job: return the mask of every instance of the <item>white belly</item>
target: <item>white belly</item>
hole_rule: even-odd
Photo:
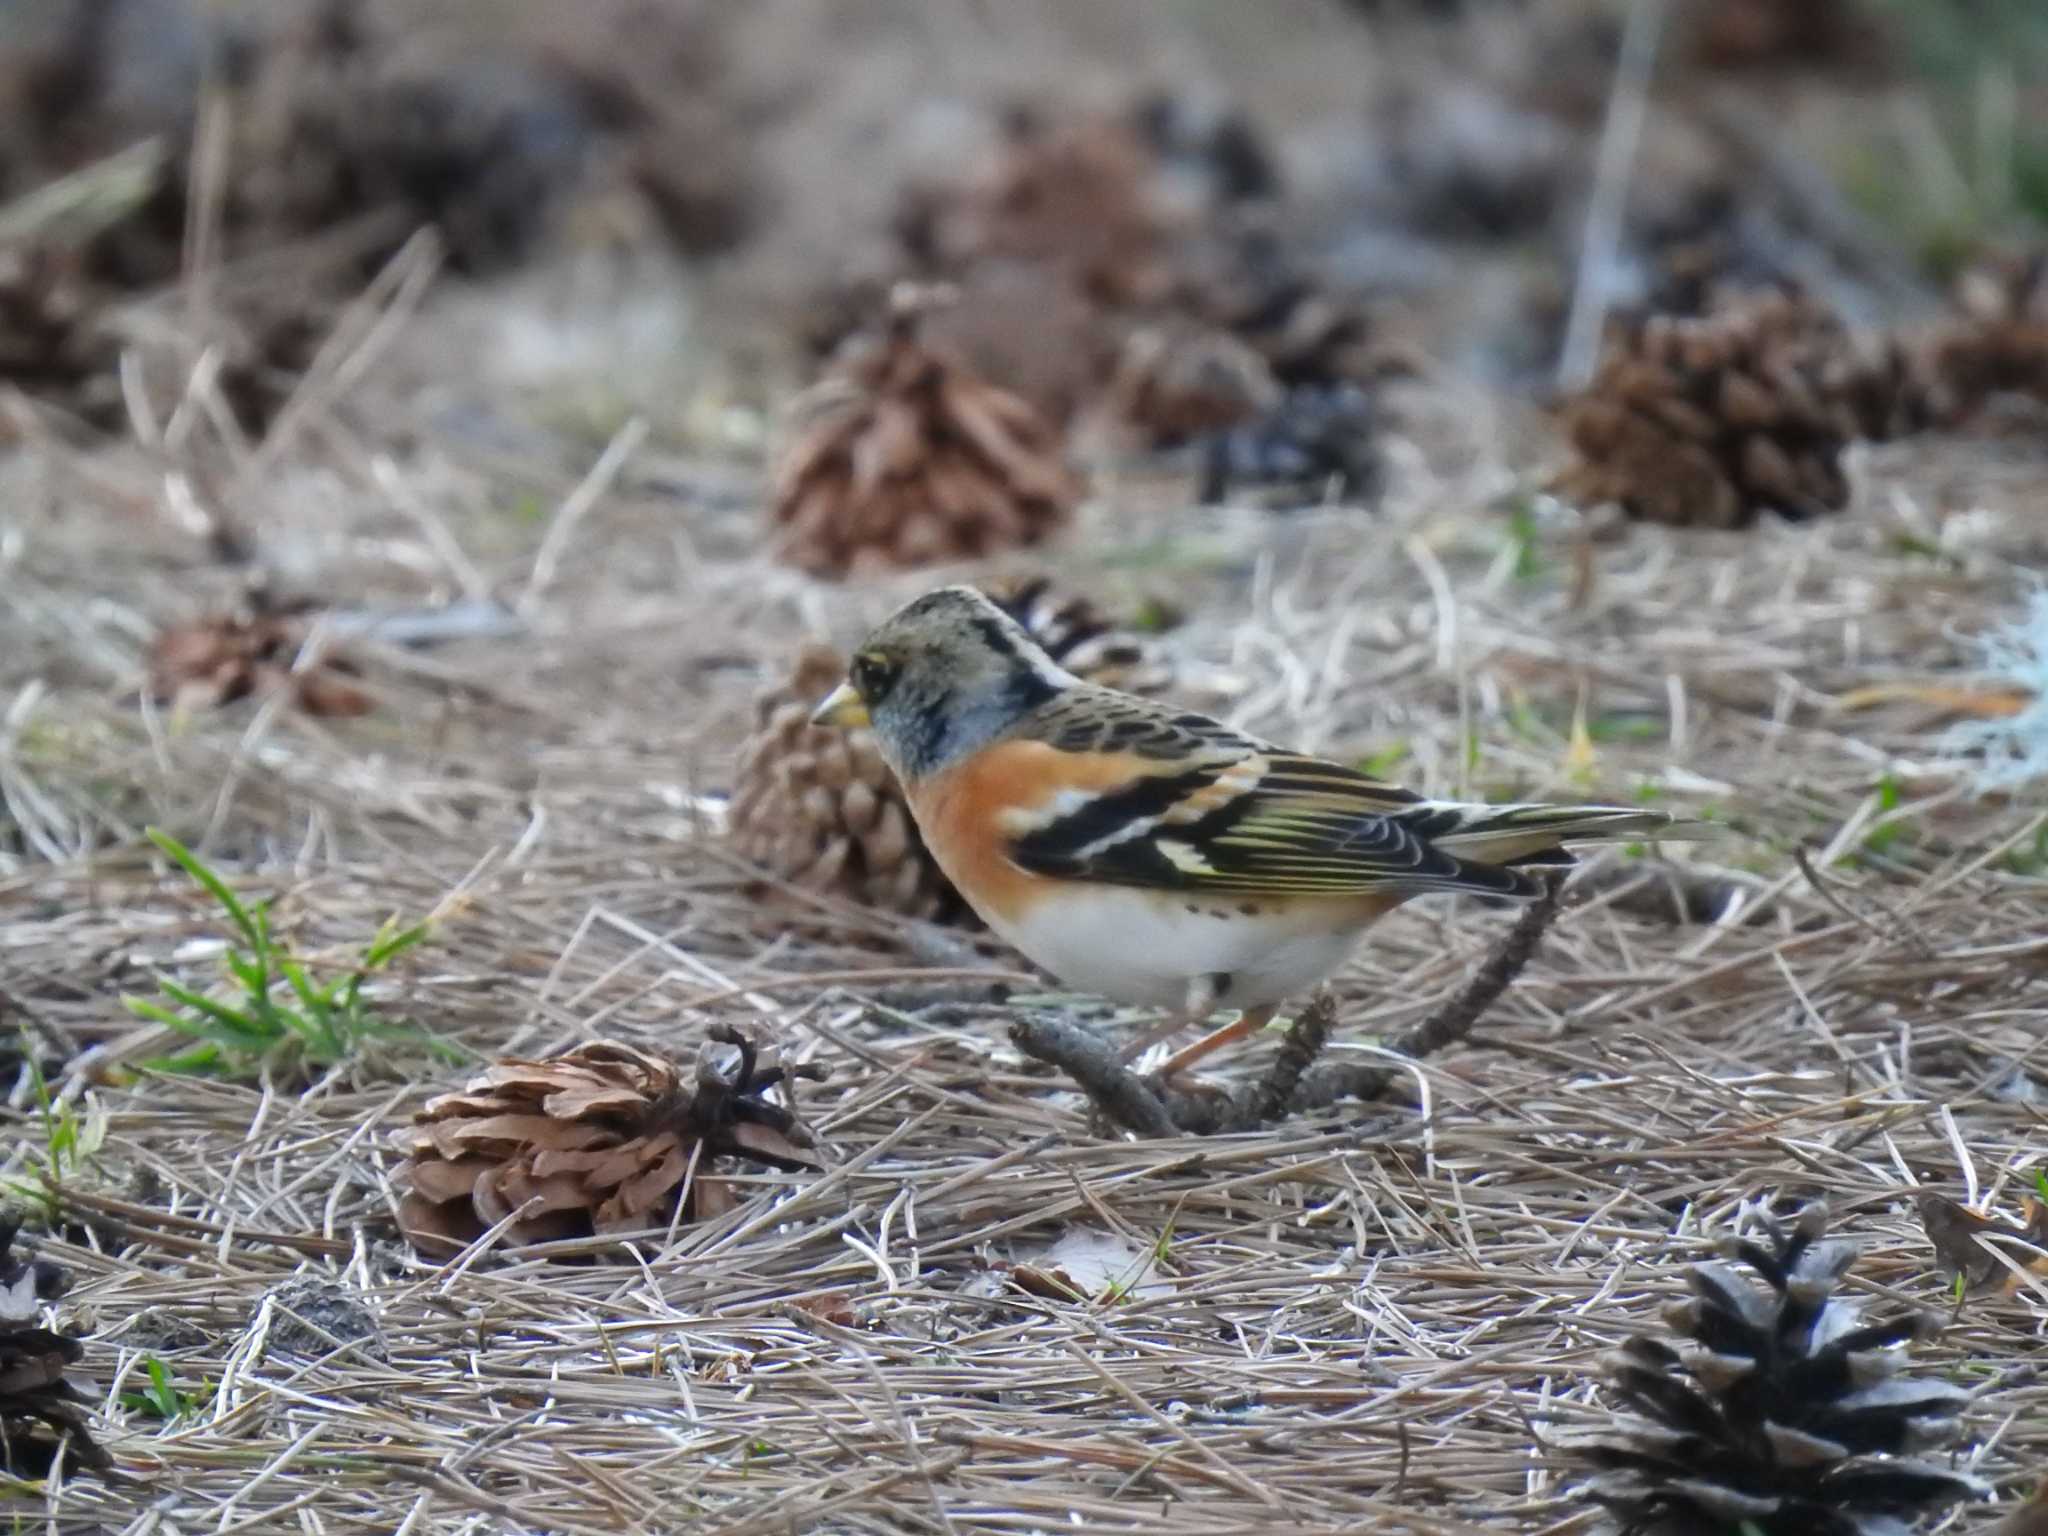
[[[984,913],[992,928],[1034,962],[1070,986],[1128,1004],[1180,1008],[1186,1005],[1190,983],[1200,976],[1229,977],[1218,1007],[1250,1008],[1278,1002],[1328,977],[1348,956],[1373,915],[1347,904],[1277,906],[1223,897],[1190,898],[1174,893],[1120,887],[1075,885],[1055,899],[1039,902],[1021,922],[1006,922]]]

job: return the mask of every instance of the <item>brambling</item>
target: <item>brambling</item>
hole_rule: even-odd
[[[913,600],[873,630],[855,653],[847,679],[815,709],[814,724],[872,727],[934,860],[992,930],[1062,982],[1119,1002],[1171,1009],[1165,1024],[1140,1036],[1125,1059],[1229,1006],[1240,1016],[1165,1064],[1169,1074],[1267,1024],[1282,1000],[1332,975],[1376,919],[1412,897],[1445,891],[1530,899],[1542,893],[1541,869],[1573,863],[1562,842],[1630,838],[1670,824],[1663,811],[1584,805],[1488,805],[1433,801],[1330,761],[1272,746],[1200,714],[1089,683],[1060,668],[1009,616],[971,587],[945,587]]]

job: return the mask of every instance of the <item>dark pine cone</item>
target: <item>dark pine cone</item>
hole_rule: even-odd
[[[1824,1205],[1804,1209],[1789,1233],[1773,1226],[1768,1245],[1744,1240],[1726,1249],[1763,1279],[1761,1289],[1721,1262],[1696,1265],[1689,1278],[1693,1295],[1666,1314],[1679,1346],[1642,1336],[1626,1342],[1607,1362],[1612,1391],[1626,1410],[1612,1424],[1568,1443],[1573,1453],[1599,1470],[1582,1485],[1583,1494],[1613,1511],[1626,1531],[1644,1536],[1860,1536],[1903,1531],[1914,1516],[1984,1492],[1976,1481],[1916,1455],[1955,1440],[1967,1391],[1946,1382],[1915,1379],[1903,1373],[1910,1345],[1939,1326],[1924,1313],[1865,1324],[1834,1291],[1855,1254],[1850,1244],[1820,1242],[1828,1218]]]

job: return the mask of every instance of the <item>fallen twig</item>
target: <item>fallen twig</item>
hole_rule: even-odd
[[[1009,1033],[1014,1044],[1028,1056],[1065,1070],[1112,1121],[1140,1135],[1170,1137],[1180,1131],[1150,1082],[1123,1066],[1113,1045],[1080,1026],[1041,1016],[1032,1016],[1013,1022]]]

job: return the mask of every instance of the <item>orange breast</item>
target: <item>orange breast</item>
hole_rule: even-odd
[[[1043,742],[1019,740],[994,744],[908,788],[907,796],[923,837],[946,876],[979,909],[992,909],[999,918],[1018,922],[1035,904],[1057,893],[1058,882],[1017,869],[1005,854],[1010,839],[1002,819],[1007,811],[1037,812],[1049,806],[1063,791],[1101,791],[1121,788],[1137,777],[1132,759],[1113,754],[1064,752]]]

